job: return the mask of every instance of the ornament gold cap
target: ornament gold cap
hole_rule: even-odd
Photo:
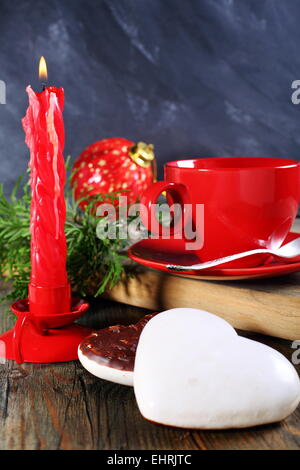
[[[129,155],[134,162],[140,166],[144,168],[146,168],[150,166],[155,158],[154,151],[154,146],[151,144],[147,144],[143,142],[138,142],[138,143],[132,146],[129,151]]]

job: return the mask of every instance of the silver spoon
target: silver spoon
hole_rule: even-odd
[[[279,258],[290,259],[300,256],[300,237],[299,237],[277,249],[256,249],[239,253],[232,255],[209,261],[197,264],[189,265],[186,266],[182,265],[174,265],[170,264],[165,267],[170,270],[175,271],[198,270],[202,270],[213,267],[232,261],[256,254],[269,254]]]

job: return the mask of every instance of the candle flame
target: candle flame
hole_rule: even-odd
[[[42,80],[47,80],[48,76],[47,71],[47,67],[46,62],[44,57],[43,56],[40,58],[39,67],[39,78]]]

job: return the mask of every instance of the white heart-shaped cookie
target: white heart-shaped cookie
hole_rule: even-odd
[[[142,414],[146,419],[162,424],[188,428],[217,429],[246,427],[279,421],[286,417],[295,410],[300,400],[300,380],[294,367],[284,356],[275,350],[260,343],[238,336],[233,328],[228,323],[212,314],[196,309],[177,308],[163,312],[151,319],[142,332],[136,354],[134,374],[134,386],[137,403]]]

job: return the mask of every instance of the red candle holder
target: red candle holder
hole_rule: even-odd
[[[40,312],[36,313],[31,313],[29,299],[18,300],[11,305],[11,309],[17,318],[14,328],[0,335],[0,341],[3,345],[0,349],[0,355],[8,359],[21,363],[25,362],[38,363],[63,362],[78,359],[77,349],[79,344],[83,338],[91,333],[91,328],[74,323],[74,321],[84,314],[90,305],[82,299],[72,298],[70,312],[51,315]],[[49,294],[49,289],[47,289],[46,298]]]

